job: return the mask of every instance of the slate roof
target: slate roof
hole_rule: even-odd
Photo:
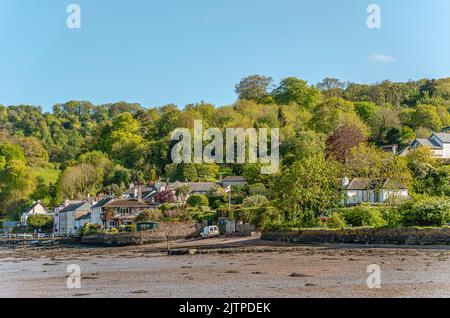
[[[427,139],[416,139],[415,143],[416,142],[418,143],[422,146],[424,146],[428,147],[432,149],[442,149],[442,147],[438,144],[435,142],[431,140]]]
[[[390,179],[387,179],[384,184],[383,187],[383,189],[397,189],[406,190],[406,188],[401,182],[397,182]]]
[[[347,190],[366,190],[369,188],[370,184],[370,179],[366,178],[354,178],[350,183],[347,188]]]
[[[149,208],[151,205],[148,203],[144,202],[140,202],[136,200],[132,200],[118,199],[119,200],[114,200],[109,202],[104,205],[104,207],[115,208]]]
[[[228,176],[222,180],[225,182],[246,182],[246,181],[245,177],[241,176]]]
[[[155,188],[153,187],[147,186],[143,186],[142,185],[141,190],[142,193],[147,192],[151,192],[155,190]],[[135,188],[137,192],[137,190],[138,186],[134,186],[136,187],[133,187],[124,192],[123,194],[133,195],[134,197],[135,192]]]
[[[450,143],[450,133],[447,133],[444,132],[440,133],[435,133],[434,135],[440,140],[444,143]]]
[[[212,182],[181,182],[177,181],[177,182],[169,184],[169,189],[174,190],[178,189],[184,186],[188,186],[190,188],[190,192],[207,192],[212,189],[213,189],[217,186],[216,183]]]
[[[348,187],[347,186],[347,190],[371,190],[375,188],[375,183],[374,181],[369,179],[370,178],[354,178],[350,183]],[[384,183],[383,184],[383,189],[406,189],[406,188],[402,183],[398,182],[396,182],[390,179],[386,179]]]
[[[94,208],[102,207],[106,204],[112,200],[114,200],[114,198],[113,197],[110,197],[103,199],[98,202],[93,206],[91,207]]]
[[[88,211],[91,207],[90,203],[84,202],[86,203],[81,202],[83,203],[79,203],[71,204],[66,207],[60,211],[58,212],[61,213],[73,211]]]

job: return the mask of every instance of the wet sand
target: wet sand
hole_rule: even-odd
[[[168,256],[162,252],[164,245],[115,248],[82,248],[72,247],[0,249],[0,297],[182,297],[199,298],[232,297],[240,298],[255,297],[450,297],[450,249],[446,247],[425,248],[348,246],[342,245],[316,246],[293,246],[262,241],[258,239],[222,239],[177,242],[174,247],[198,247],[202,254],[179,256]],[[80,266],[82,273],[81,289],[68,289],[66,268],[72,263]],[[368,275],[367,266],[371,264],[378,264],[381,268],[381,289],[368,289],[366,282]]]

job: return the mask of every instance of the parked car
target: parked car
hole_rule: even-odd
[[[200,234],[201,237],[203,238],[207,238],[216,237],[220,236],[219,228],[216,226],[207,226],[203,228]]]

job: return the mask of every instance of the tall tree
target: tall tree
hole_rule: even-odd
[[[320,93],[318,89],[314,87],[308,85],[306,81],[293,77],[289,77],[282,80],[279,86],[272,92],[275,102],[282,105],[288,105],[292,103],[296,103],[298,105],[303,108],[309,109],[316,103],[317,103],[320,97]]]
[[[258,102],[263,101],[269,96],[269,90],[273,80],[272,78],[260,75],[252,75],[241,79],[240,83],[235,86],[235,91],[239,99],[248,100],[253,100]]]

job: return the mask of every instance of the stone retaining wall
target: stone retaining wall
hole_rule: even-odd
[[[173,223],[161,224],[159,229],[130,233],[122,233],[113,235],[109,234],[100,234],[81,237],[81,244],[99,246],[122,246],[143,245],[159,243],[167,241],[167,234],[170,240],[174,240],[195,237],[199,236],[202,226],[201,224],[190,222],[185,223]]]
[[[368,244],[383,244],[406,245],[450,245],[450,228],[428,228],[424,229],[412,228],[399,228],[393,229],[381,228],[377,229],[365,228],[359,228],[357,229],[347,229],[337,230],[315,229],[294,231],[284,230],[269,230],[263,231],[261,239],[265,240],[303,244],[326,243]]]

